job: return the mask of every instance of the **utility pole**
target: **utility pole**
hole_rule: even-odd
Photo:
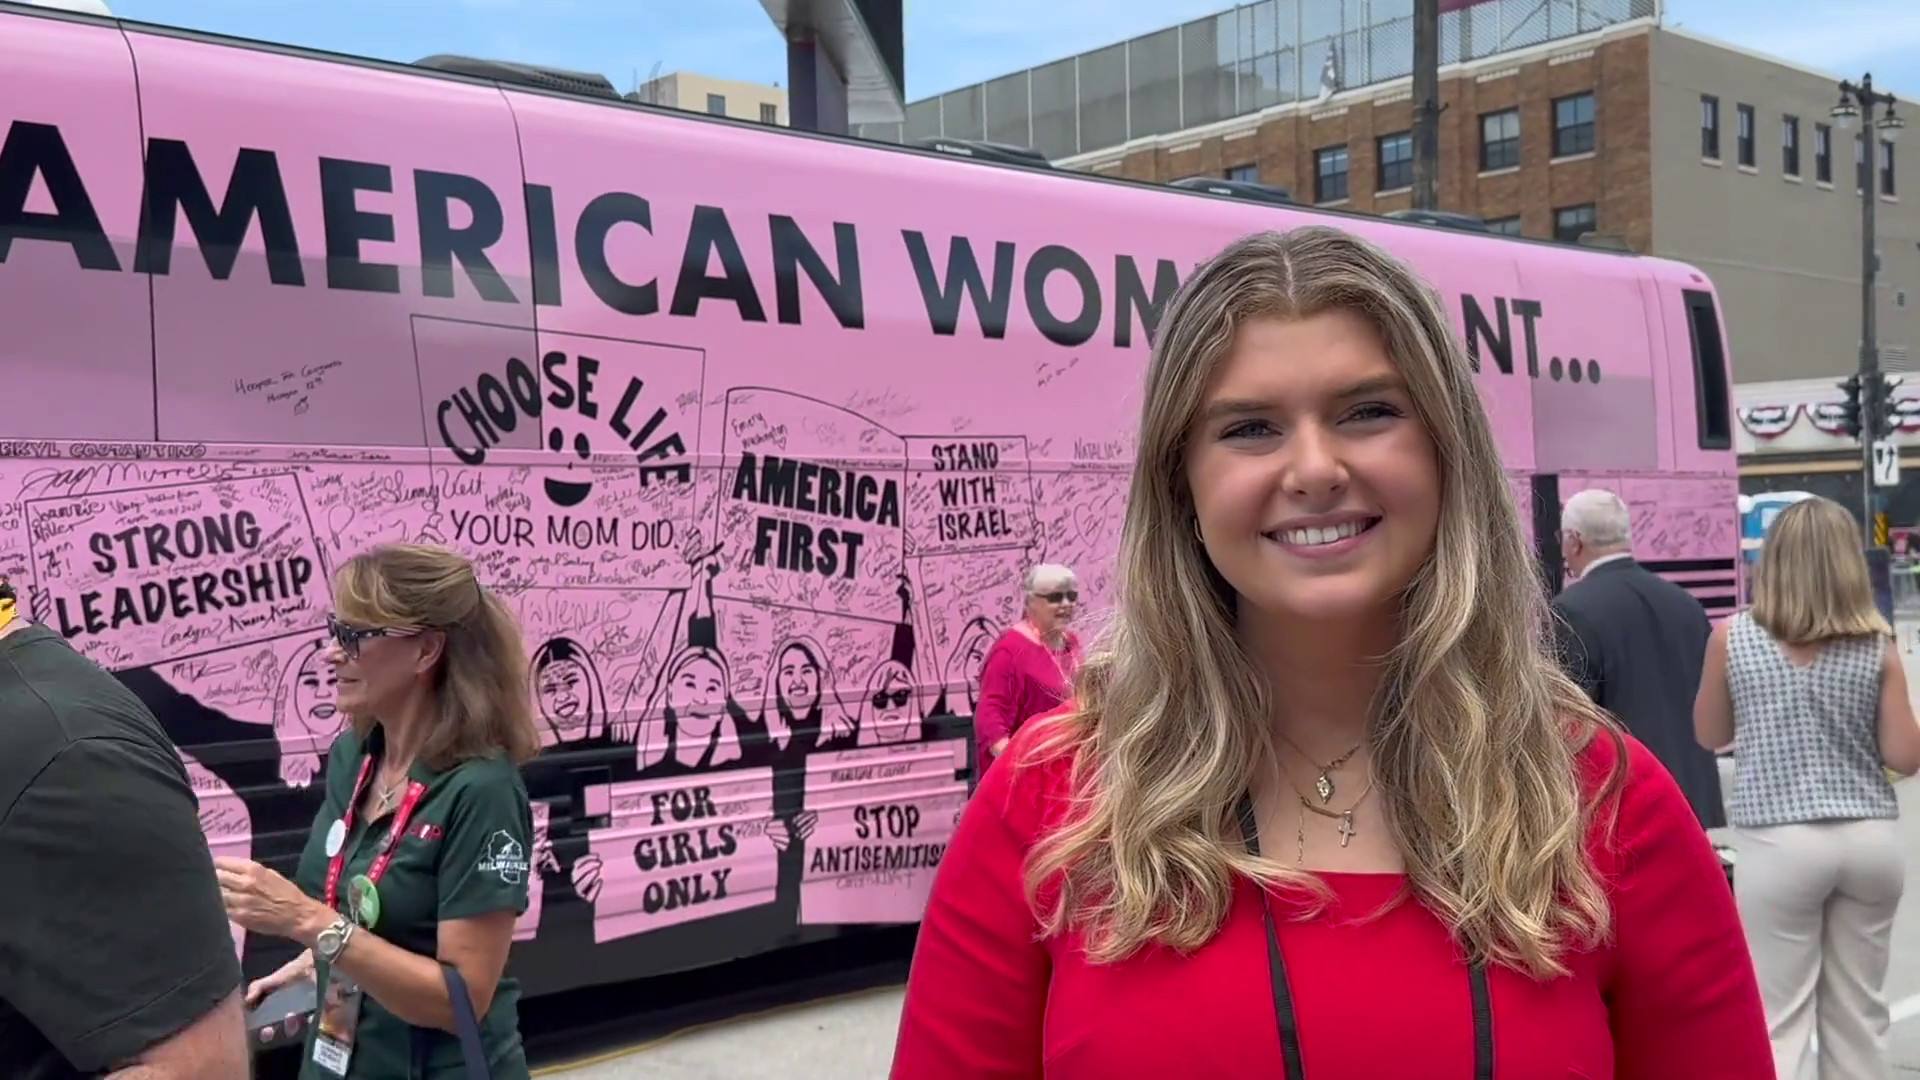
[[[1862,314],[1859,371],[1861,413],[1859,421],[1862,469],[1862,523],[1868,549],[1878,549],[1875,522],[1878,501],[1873,478],[1873,444],[1891,430],[1888,400],[1877,347],[1876,279],[1877,275],[1876,213],[1880,141],[1883,136],[1891,140],[1905,123],[1894,111],[1894,96],[1874,89],[1870,72],[1858,84],[1844,79],[1839,85],[1839,100],[1830,113],[1843,131],[1859,119],[1864,175],[1856,177],[1861,188],[1862,254]]]
[[[1440,0],[1414,0],[1414,30],[1412,76],[1413,120],[1412,132],[1413,154],[1413,174],[1412,207],[1417,210],[1438,210],[1439,118],[1441,110],[1439,86],[1439,42]]]

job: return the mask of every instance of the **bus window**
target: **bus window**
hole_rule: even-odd
[[[1720,327],[1712,294],[1703,290],[1685,290],[1683,295],[1688,314],[1693,363],[1698,445],[1702,449],[1723,450],[1732,448],[1730,420],[1728,374]]]

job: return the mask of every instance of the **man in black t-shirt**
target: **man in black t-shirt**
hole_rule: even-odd
[[[155,718],[118,681],[45,627],[13,620],[11,597],[0,590],[0,875],[0,1079],[67,1080],[108,1074],[115,1080],[246,1080],[250,1064],[239,993],[241,975],[186,770]]]

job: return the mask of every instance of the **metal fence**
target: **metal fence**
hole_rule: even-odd
[[[935,136],[985,140],[1033,147],[1052,160],[1104,149],[1142,137],[1167,134],[1335,91],[1389,81],[1411,74],[1414,0],[1261,0],[1222,13],[909,104],[905,123],[858,125],[859,136],[893,143]],[[1441,15],[1441,64],[1484,58],[1658,14],[1659,0],[1488,0]]]

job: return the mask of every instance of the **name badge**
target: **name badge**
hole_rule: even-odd
[[[326,991],[321,1006],[313,1042],[312,1060],[323,1069],[336,1076],[345,1077],[352,1057],[364,993],[356,984],[338,973],[328,972]]]

